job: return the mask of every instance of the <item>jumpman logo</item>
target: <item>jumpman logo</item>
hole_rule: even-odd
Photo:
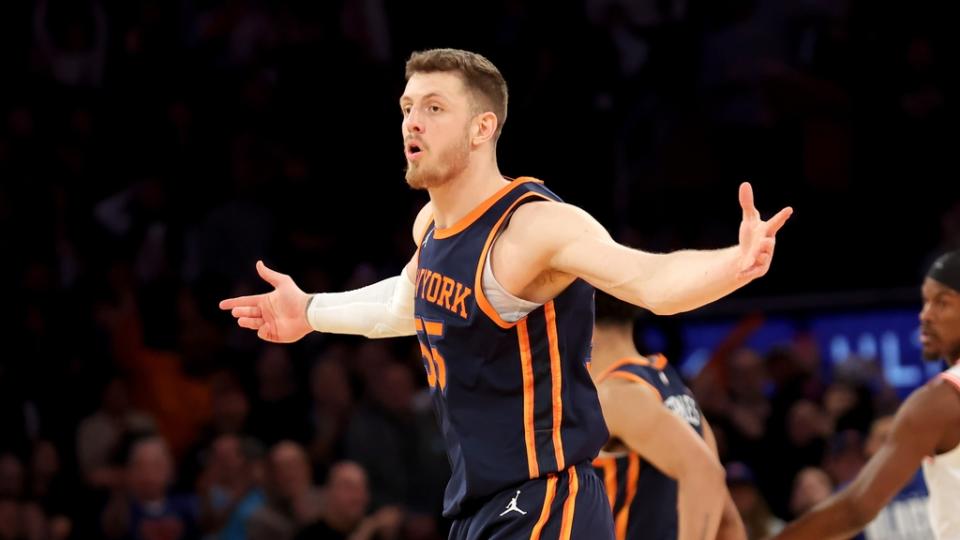
[[[523,515],[527,515],[527,512],[522,510],[518,508],[517,504],[517,500],[521,491],[517,489],[516,496],[512,498],[505,511],[500,514],[501,517],[508,513],[512,511],[516,511]]]

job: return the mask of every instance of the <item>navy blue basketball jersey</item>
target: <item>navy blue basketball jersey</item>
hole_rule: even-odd
[[[444,516],[455,517],[471,513],[487,498],[507,488],[593,459],[608,437],[595,388],[586,367],[591,346],[594,311],[593,287],[578,279],[556,297],[513,324],[502,320],[486,299],[481,287],[482,271],[491,246],[518,206],[535,201],[560,200],[536,179],[521,178],[511,182],[450,228],[437,229],[432,221],[421,240],[415,288],[415,321],[428,381],[450,461],[452,474],[445,493]]]
[[[626,455],[615,457],[601,457],[594,460],[594,465],[604,484],[613,513],[616,540],[660,539],[677,537],[677,482],[642,459],[638,454],[628,451]],[[696,429],[697,433],[703,434],[701,412],[691,393],[679,376],[662,355],[657,355],[648,359],[640,357],[620,359],[597,378],[598,384],[608,378],[620,378],[651,387],[659,395],[665,406]],[[611,441],[615,447],[618,441]]]

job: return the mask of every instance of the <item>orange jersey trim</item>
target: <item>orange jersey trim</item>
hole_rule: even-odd
[[[530,540],[539,540],[542,530],[549,518],[551,509],[552,502],[555,497],[558,479],[556,475],[552,474],[548,476],[544,502],[542,508],[541,514],[532,531],[530,536]]]
[[[667,364],[667,360],[665,356],[661,354],[656,354],[653,363],[653,367],[658,370],[663,370]]]
[[[630,453],[627,474],[627,484],[624,505],[618,513],[615,520],[615,532],[617,540],[626,540],[630,508],[635,497],[636,493],[640,470],[640,460],[638,455],[634,453]]]
[[[562,404],[562,379],[561,362],[554,301],[551,300],[545,304],[544,308],[550,356],[552,401],[553,411],[553,440],[557,469],[561,470],[565,468],[565,464],[561,431],[563,409]]]
[[[602,467],[604,475],[604,485],[611,510],[615,508],[617,489],[617,471],[616,458],[601,458],[597,457],[592,463],[594,467]]]
[[[561,540],[569,540],[571,537],[572,527],[575,511],[576,497],[579,489],[577,472],[575,466],[568,468],[569,478],[569,490],[567,498],[564,505],[561,523],[561,528],[559,538]]]
[[[534,379],[529,337],[525,320],[521,320],[517,330],[520,353],[523,385],[523,413],[524,435],[528,465],[528,472],[531,479],[539,476],[539,469],[536,452],[534,422]]]
[[[496,238],[504,221],[521,202],[532,197],[537,197],[543,200],[550,200],[542,195],[532,192],[523,195],[511,204],[499,219],[491,230],[485,243],[478,262],[475,278],[475,284],[474,291],[476,303],[480,308],[495,324],[504,329],[508,329],[514,327],[518,322],[508,322],[502,319],[487,299],[483,291],[482,283],[483,269],[494,239]]]
[[[443,239],[451,237],[461,232],[471,225],[498,201],[511,191],[520,185],[531,182],[543,183],[542,181],[529,177],[521,177],[508,183],[495,193],[482,202],[470,212],[453,225],[442,229],[438,228],[434,229],[434,239]]]
[[[662,395],[658,389],[643,378],[632,373],[624,372],[615,372],[610,375],[610,377],[623,379],[646,386],[647,387],[654,392],[661,401],[663,400]]]
[[[616,370],[625,365],[635,365],[644,366],[644,367],[653,365],[649,360],[643,357],[626,357],[616,361],[597,376],[597,383],[601,382],[612,374]]]

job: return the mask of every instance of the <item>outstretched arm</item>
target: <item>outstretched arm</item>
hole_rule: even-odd
[[[848,538],[862,530],[913,476],[925,457],[935,455],[945,430],[960,423],[960,394],[946,382],[938,381],[918,390],[906,400],[895,416],[890,437],[864,467],[850,485],[789,525],[775,539],[786,540],[815,538],[826,540],[839,540]]]
[[[788,206],[767,221],[763,221],[754,205],[752,188],[747,182],[740,186],[740,202],[743,212],[738,245],[724,249],[703,251],[687,250],[663,254],[648,253],[617,244],[605,229],[588,214],[570,205],[556,204],[528,205],[537,207],[534,227],[549,250],[547,268],[581,278],[620,299],[646,308],[658,314],[672,314],[694,309],[723,297],[768,272],[773,254],[776,234],[793,212]]]
[[[403,272],[399,275],[356,290],[337,293],[307,294],[298,287],[291,277],[268,268],[261,260],[257,262],[257,273],[275,289],[263,294],[231,298],[220,302],[220,308],[231,312],[241,327],[256,330],[260,338],[267,341],[285,343],[297,341],[312,331],[362,335],[373,338],[395,337],[415,334],[414,315],[414,281],[418,254],[414,253]],[[418,215],[414,227],[414,236],[418,242],[429,223],[430,213],[429,204]]]
[[[605,383],[599,393],[604,416],[611,433],[622,440],[628,447],[678,483],[678,536],[679,540],[714,538],[720,521],[726,489],[723,469],[704,442],[690,426],[664,406],[655,390],[636,383],[613,380]]]

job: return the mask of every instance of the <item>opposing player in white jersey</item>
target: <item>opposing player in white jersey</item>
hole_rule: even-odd
[[[928,359],[945,359],[950,365],[949,369],[913,393],[897,411],[890,436],[850,485],[784,529],[777,538],[782,540],[815,538],[821,540],[848,538],[864,528],[903,486],[912,479],[918,467],[922,465],[929,492],[929,512],[933,531],[939,540],[960,539],[960,513],[956,504],[960,499],[960,361],[960,251],[952,251],[938,258],[928,272],[922,287],[923,307],[920,313],[920,339],[924,357]]]

